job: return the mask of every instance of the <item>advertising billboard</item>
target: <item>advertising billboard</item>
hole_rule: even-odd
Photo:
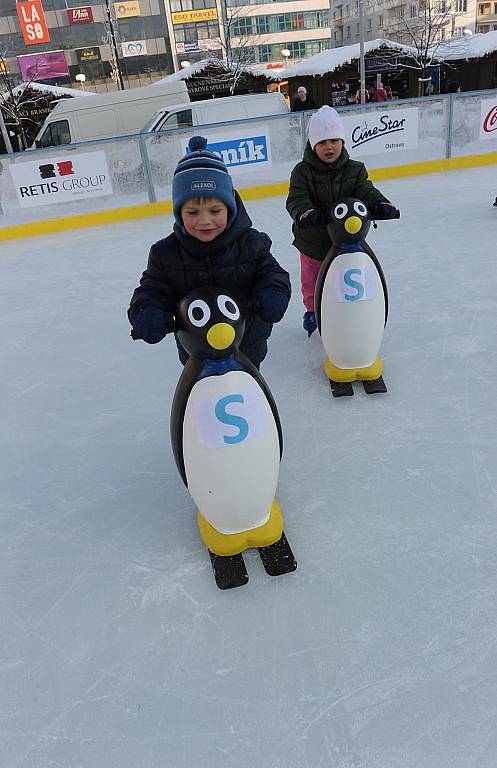
[[[216,7],[203,9],[173,12],[171,15],[173,24],[179,24],[212,20],[216,20],[218,17]]]
[[[114,2],[114,7],[115,15],[117,20],[126,18],[139,16],[141,15],[140,4],[138,0],[129,0],[121,2]]]
[[[91,6],[85,6],[87,7],[82,7],[67,9],[67,12],[69,24],[89,23],[93,22],[93,12]]]
[[[68,67],[63,50],[18,56],[17,58],[22,76],[24,82],[36,81],[69,76]]]
[[[145,55],[147,54],[146,42],[143,40],[135,40],[121,43],[123,57],[129,57]]]
[[[16,3],[16,8],[24,40],[25,46],[36,44],[46,43],[50,42],[50,38],[41,0],[30,0]]]

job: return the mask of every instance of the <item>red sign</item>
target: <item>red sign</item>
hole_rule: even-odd
[[[50,38],[42,6],[41,0],[29,0],[17,3],[16,7],[24,39],[25,45],[30,45],[50,42]]]
[[[488,133],[497,130],[497,106],[493,106],[490,110],[484,120],[483,126],[483,130]]]
[[[70,24],[86,23],[90,23],[94,21],[92,11],[92,7],[88,6],[86,7],[81,7],[77,8],[67,9],[68,19]]]

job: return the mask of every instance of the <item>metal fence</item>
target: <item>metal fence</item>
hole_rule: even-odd
[[[237,189],[288,181],[293,166],[301,159],[307,138],[307,124],[312,113],[289,113],[261,118],[88,142],[2,156],[0,160],[0,228],[71,215],[87,215],[93,212],[171,199],[171,177],[178,160],[185,152],[189,138],[197,133],[206,136],[210,147],[221,154],[228,166]],[[470,155],[497,152],[497,90],[492,90],[348,107],[340,109],[346,127],[347,147],[352,157],[364,161],[369,169],[381,168]]]

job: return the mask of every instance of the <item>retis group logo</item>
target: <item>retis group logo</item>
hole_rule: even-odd
[[[45,164],[38,166],[41,180],[56,178],[57,176],[70,176],[74,174],[74,170],[72,161],[62,161],[55,164]]]

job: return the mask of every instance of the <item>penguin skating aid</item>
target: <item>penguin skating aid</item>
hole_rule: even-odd
[[[276,406],[267,384],[252,363],[238,350],[245,324],[235,299],[219,289],[207,288],[192,292],[181,300],[176,316],[178,339],[190,355],[176,388],[171,415],[171,439],[177,467],[198,508],[197,519],[202,540],[208,549],[218,587],[225,589],[243,585],[249,580],[242,556],[244,550],[253,547],[258,549],[267,574],[278,575],[295,570],[297,564],[283,531],[283,519],[275,496],[282,450],[282,431]]]
[[[352,381],[361,380],[367,394],[387,392],[382,376],[382,363],[378,354],[388,314],[388,296],[386,282],[379,261],[365,240],[371,222],[366,206],[360,200],[349,198],[341,201],[334,207],[328,229],[333,244],[321,267],[316,284],[315,305],[317,323],[326,353],[324,369],[329,380],[334,397],[353,395]]]

